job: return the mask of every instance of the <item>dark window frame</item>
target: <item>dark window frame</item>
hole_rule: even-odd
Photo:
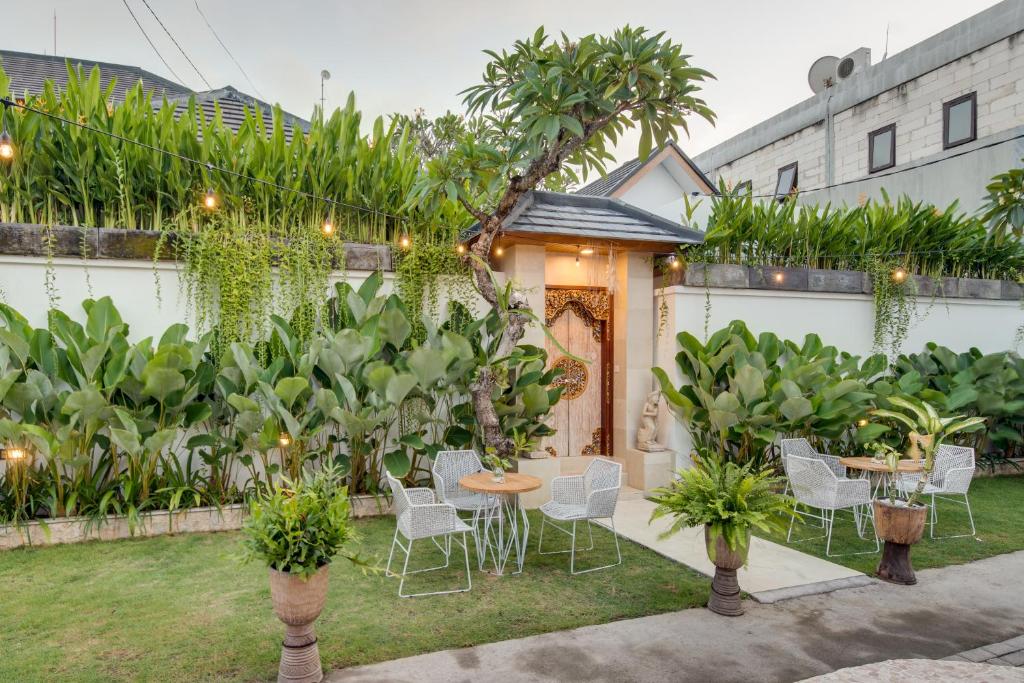
[[[948,149],[977,140],[977,91],[958,97],[943,103],[943,133],[942,137],[943,149]],[[950,112],[952,108],[967,101],[971,102],[971,120],[970,133],[969,137],[952,142],[949,141],[949,132]]]
[[[748,179],[740,182],[734,188],[734,194],[738,196],[744,194],[752,194],[752,180]]]
[[[778,169],[774,195],[777,200],[781,202],[796,192],[799,186],[798,177],[798,162],[793,162]],[[783,173],[789,169],[793,169],[793,177],[791,186],[783,193],[780,190],[779,184]]]
[[[868,133],[868,169],[869,173],[874,173],[894,167],[896,163],[895,150],[896,152],[896,123],[891,123]],[[874,140],[876,136],[886,133],[891,131],[889,164],[881,165],[876,165],[874,157]]]

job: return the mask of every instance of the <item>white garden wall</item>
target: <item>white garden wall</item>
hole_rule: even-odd
[[[676,285],[656,291],[655,306],[660,305],[660,297],[664,295],[668,313],[664,330],[656,342],[658,364],[679,382],[683,381],[674,360],[679,348],[674,335],[685,330],[700,339],[705,339],[705,308],[710,295],[710,316],[707,328],[710,334],[734,320],[743,320],[753,333],[774,332],[781,338],[799,341],[808,333],[817,333],[825,343],[854,354],[865,356],[872,353],[873,333],[873,301],[870,295],[777,290],[710,288]],[[1024,324],[1024,309],[1019,301],[1005,300],[947,299],[919,296],[917,306],[918,316],[901,351],[908,353],[921,351],[927,342],[933,341],[959,352],[975,347],[984,352],[1015,350],[1017,329]],[[691,447],[684,429],[663,408],[663,439],[670,448],[685,455]]]

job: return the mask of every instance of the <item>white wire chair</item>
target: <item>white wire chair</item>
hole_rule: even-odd
[[[839,456],[817,452],[805,438],[781,439],[781,454],[783,458],[788,455],[793,455],[801,457],[822,460],[837,477],[847,477],[847,468],[841,464]],[[789,483],[787,479],[784,495],[789,494]]]
[[[543,516],[538,545],[538,554],[570,553],[570,573],[575,575],[617,566],[622,562],[620,546],[614,523],[614,514],[621,485],[621,464],[595,457],[582,475],[560,476],[551,480],[552,499],[540,507]],[[574,569],[577,550],[592,550],[594,546],[592,528],[593,519],[609,519],[616,549],[617,561],[613,563],[581,570]],[[547,523],[572,538],[570,550],[542,551],[544,530]],[[589,547],[576,549],[577,523],[586,520],[589,537]],[[572,523],[571,529],[556,524],[554,520]]]
[[[393,495],[396,528],[385,573],[390,576],[400,576],[399,596],[404,598],[471,591],[472,586],[466,533],[476,536],[476,530],[459,518],[456,508],[449,503],[436,503],[433,490],[426,488],[405,489],[399,480],[386,472],[387,479]],[[404,582],[409,575],[443,569],[449,566],[453,537],[462,534],[461,544],[463,548],[468,585],[464,588],[450,590],[408,594],[404,593]],[[445,556],[444,565],[409,571],[408,566],[414,541],[430,538]],[[395,574],[390,570],[396,546],[406,552],[402,574]],[[403,545],[399,539],[399,534],[406,539],[408,545]],[[445,538],[443,543],[438,541],[439,536]]]
[[[826,538],[826,557],[836,557],[842,555],[830,553],[836,511],[851,510],[858,536],[863,539],[867,520],[871,521],[875,545],[875,550],[843,554],[864,554],[879,551],[879,542],[873,528],[874,520],[872,501],[871,482],[866,479],[852,479],[838,476],[821,458],[811,458],[787,454],[783,459],[784,468],[796,501],[806,507],[817,509],[818,513],[805,512],[800,515],[819,520],[826,531],[825,535],[799,540],[804,541]],[[792,542],[795,515],[791,520],[786,542]]]
[[[940,445],[936,451],[933,469],[922,493],[931,497],[929,528],[930,539],[940,539],[965,537],[969,534],[950,535],[935,537],[935,526],[937,522],[936,498],[946,501],[966,506],[971,530],[969,536],[976,536],[976,529],[968,496],[968,492],[975,470],[975,453],[973,448],[949,445]],[[915,474],[903,474],[897,479],[896,486],[901,493],[908,494],[916,489],[920,476]],[[963,496],[963,502],[957,499],[948,496]]]
[[[477,529],[490,502],[486,494],[469,491],[458,484],[464,476],[484,471],[480,458],[474,450],[450,450],[438,452],[432,467],[432,473],[436,492],[439,500],[452,505],[461,512],[471,512],[470,524]],[[483,568],[484,556],[482,534],[478,533],[474,537],[479,569]]]

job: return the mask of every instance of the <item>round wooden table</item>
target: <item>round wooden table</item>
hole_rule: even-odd
[[[529,532],[529,521],[525,510],[520,501],[519,494],[539,489],[542,485],[540,478],[518,473],[505,473],[503,482],[495,482],[490,470],[464,476],[459,482],[460,486],[473,492],[485,494],[488,502],[483,519],[483,535],[482,546],[485,557],[489,550],[497,575],[503,575],[508,560],[514,549],[517,569],[512,574],[522,573]]]
[[[857,469],[865,472],[880,473],[885,473],[889,472],[889,468],[884,461],[879,461],[869,456],[857,456],[853,457],[843,457],[839,459],[839,463],[850,469]],[[923,469],[924,464],[922,460],[901,459],[897,466],[897,473],[920,473]]]

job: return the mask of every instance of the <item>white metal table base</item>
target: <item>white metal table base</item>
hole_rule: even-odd
[[[497,494],[488,496],[488,505],[483,514],[483,531],[482,535],[483,557],[489,552],[494,566],[494,574],[503,576],[509,558],[514,555],[515,569],[510,573],[517,574],[522,572],[524,563],[530,526],[526,511],[521,504],[519,494]]]

